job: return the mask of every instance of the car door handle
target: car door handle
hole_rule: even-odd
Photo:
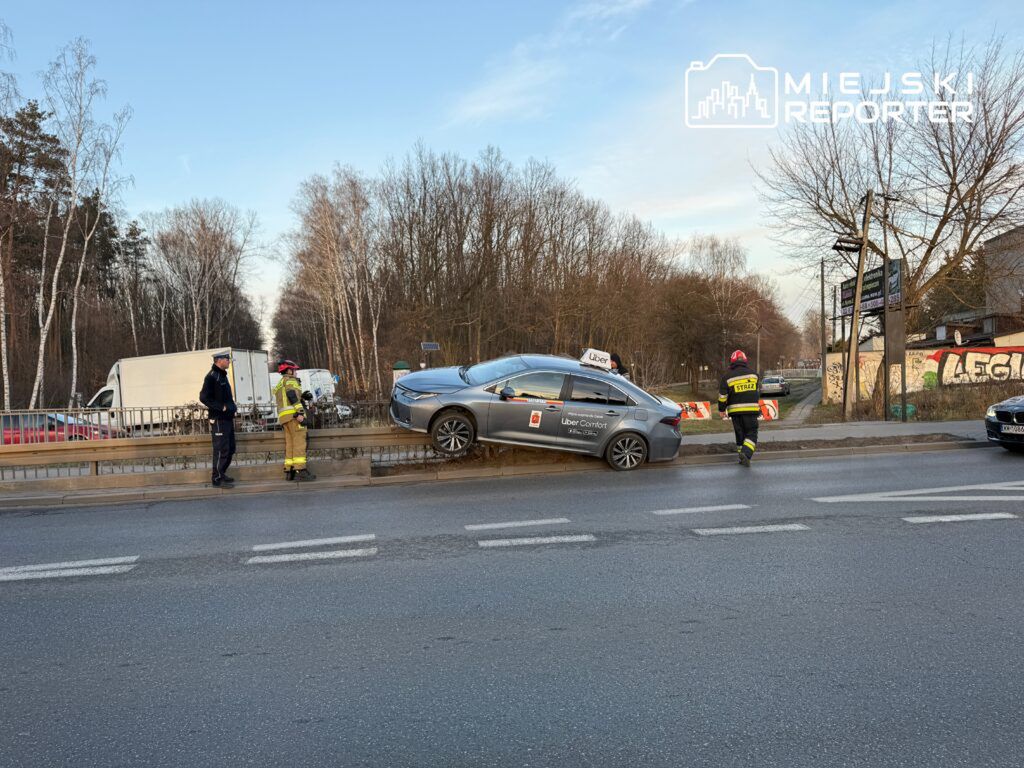
[[[560,410],[561,406],[553,405],[548,405],[545,410],[551,411],[555,411]]]
[[[606,410],[606,415],[611,416],[616,416],[620,413],[616,410],[608,410],[607,412]]]

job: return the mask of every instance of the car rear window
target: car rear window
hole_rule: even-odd
[[[609,387],[606,383],[591,379],[573,377],[572,390],[570,399],[575,402],[604,405],[608,404],[609,394]]]

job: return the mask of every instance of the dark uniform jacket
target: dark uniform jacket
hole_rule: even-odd
[[[201,403],[207,407],[209,419],[220,419],[233,418],[237,409],[227,374],[214,365],[206,375],[199,397]]]
[[[743,413],[759,413],[759,384],[758,375],[746,363],[738,362],[730,365],[720,381],[718,407],[719,412],[725,412],[730,416]]]

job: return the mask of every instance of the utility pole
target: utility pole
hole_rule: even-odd
[[[761,375],[760,362],[760,349],[761,331],[763,326],[758,322],[757,331],[755,366],[755,370],[759,376]]]
[[[820,329],[821,359],[820,363],[821,369],[821,379],[824,385],[827,348],[826,326],[825,313],[825,267],[824,258],[821,259],[820,286]],[[822,398],[824,403],[824,386],[822,386]]]
[[[833,308],[832,319],[832,329],[833,349],[834,349],[837,337],[837,328],[836,326],[838,310],[837,297],[837,286],[833,286],[832,297],[832,304]]]
[[[853,406],[859,394],[855,388],[858,382],[859,364],[859,331],[864,269],[868,244],[868,235],[874,194],[872,190],[868,190],[864,200],[865,205],[860,238],[844,238],[840,238],[833,249],[852,251],[854,245],[859,245],[856,277],[852,311],[850,340],[846,353],[846,362],[844,374],[843,419],[848,420],[853,416]]]

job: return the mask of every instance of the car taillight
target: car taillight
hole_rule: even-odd
[[[680,423],[681,419],[681,413],[673,417],[666,417],[660,420],[659,422],[673,427],[677,427]]]

